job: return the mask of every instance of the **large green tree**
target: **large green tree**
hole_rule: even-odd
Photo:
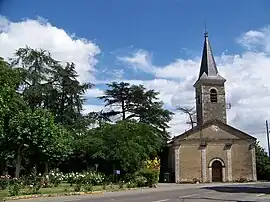
[[[9,126],[10,130],[8,134],[5,135],[4,141],[10,151],[14,151],[14,155],[16,158],[16,167],[15,176],[18,177],[20,173],[21,167],[21,163],[23,158],[34,153],[40,154],[38,156],[39,160],[47,162],[53,158],[58,158],[63,155],[67,155],[70,149],[69,147],[70,143],[67,138],[68,138],[64,130],[60,129],[54,122],[54,119],[48,111],[39,109],[41,110],[28,111],[30,110],[21,111],[10,119]]]
[[[0,58],[0,114],[0,169],[2,172],[6,169],[6,165],[9,157],[12,157],[12,153],[7,149],[9,145],[6,145],[4,141],[5,137],[9,130],[9,121],[13,115],[15,115],[17,112],[25,107],[24,103],[20,96],[17,92],[18,87],[21,81],[21,72],[17,69],[12,69],[10,65],[2,58]]]
[[[100,127],[93,129],[89,130],[89,132],[77,142],[78,147],[82,152],[88,156],[93,159],[102,159],[106,161],[108,165],[115,166],[115,168],[121,169],[127,172],[133,172],[140,168],[142,161],[147,159],[151,156],[155,156],[160,150],[164,144],[164,140],[161,140],[158,134],[160,132],[153,127],[147,124],[143,123],[138,123],[133,120],[123,120],[113,124],[104,124]]]
[[[20,87],[21,87],[22,94],[25,101],[32,110],[40,108],[46,109],[50,111],[54,114],[56,122],[62,124],[71,129],[85,127],[85,117],[82,116],[82,107],[85,100],[83,96],[86,91],[94,85],[90,83],[85,83],[81,84],[78,80],[78,76],[75,67],[75,63],[66,63],[65,65],[54,59],[48,51],[40,49],[40,50],[29,48],[31,47],[19,48],[15,53],[14,57],[11,61],[12,65],[20,68],[24,76]]]
[[[167,123],[171,120],[173,113],[163,108],[163,102],[158,99],[159,93],[153,90],[148,90],[142,85],[131,85],[128,83],[122,82],[118,83],[114,82],[109,84],[104,96],[98,97],[105,102],[105,107],[110,107],[110,110],[103,114],[108,117],[116,117],[121,115],[121,120],[129,120],[134,119],[142,123],[146,123],[150,125],[163,132],[164,136],[169,137],[165,130],[169,127]]]

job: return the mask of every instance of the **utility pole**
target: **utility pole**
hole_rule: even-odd
[[[269,133],[268,122],[266,119],[266,130],[267,136],[268,150],[268,156],[270,160],[270,146],[269,137]]]

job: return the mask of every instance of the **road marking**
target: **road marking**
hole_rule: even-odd
[[[257,197],[260,197],[266,195],[265,193],[261,193],[263,194],[258,194]]]
[[[171,199],[162,199],[164,200],[160,200],[152,201],[153,202],[164,202],[169,200]]]
[[[196,196],[199,194],[192,194],[190,195],[181,196],[178,198],[183,198]]]

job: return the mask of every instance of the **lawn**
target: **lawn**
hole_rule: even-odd
[[[72,188],[69,183],[63,183],[58,186],[59,187],[42,188],[40,189],[38,194],[62,194],[66,193],[75,192],[74,189],[74,185]],[[120,186],[118,185],[107,185],[106,187],[102,186],[93,186],[92,192],[93,191],[103,191],[104,189],[107,191],[116,191],[120,189]],[[0,190],[0,199],[9,196],[8,188],[4,190]],[[25,188],[20,190],[20,194],[18,195],[31,195],[29,188]],[[88,191],[83,189],[80,191]],[[123,187],[126,188],[126,186]]]

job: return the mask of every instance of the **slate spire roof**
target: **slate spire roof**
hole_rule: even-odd
[[[208,32],[205,32],[204,35],[204,43],[202,56],[200,70],[198,79],[196,83],[200,80],[212,80],[221,81],[225,82],[227,80],[223,78],[223,77],[219,75],[217,67],[213,54],[212,50],[208,36]]]

